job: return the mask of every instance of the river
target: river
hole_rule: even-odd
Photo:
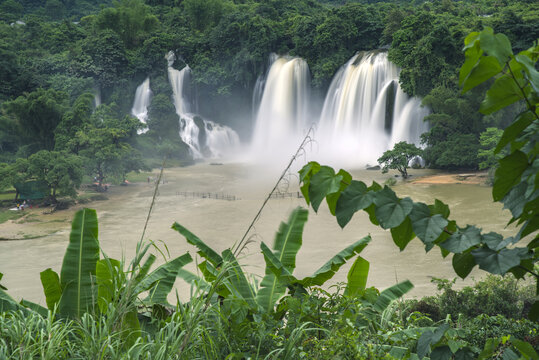
[[[280,171],[237,163],[218,165],[201,163],[190,167],[164,169],[164,184],[160,184],[145,238],[154,241],[164,255],[177,256],[189,251],[194,257],[197,251],[170,227],[175,220],[186,227],[215,249],[221,251],[232,245],[241,238],[267,195],[280,175]],[[426,254],[422,244],[417,238],[402,252],[393,244],[389,232],[373,226],[363,212],[356,215],[345,229],[341,229],[324,203],[317,214],[310,209],[295,273],[299,277],[309,275],[335,254],[353,242],[369,234],[374,238],[361,255],[371,263],[368,285],[382,289],[407,278],[416,286],[409,295],[416,297],[433,294],[435,287],[430,281],[432,277],[445,278],[456,277],[449,258],[443,260],[437,248]],[[16,299],[23,298],[45,305],[39,273],[49,267],[59,272],[69,235],[70,226],[69,222],[74,210],[60,211],[52,215],[41,215],[41,209],[32,209],[40,215],[20,225],[12,222],[0,224],[0,234],[20,237],[49,234],[39,238],[13,241],[0,241],[0,270],[4,275],[2,282],[8,289],[8,293]],[[137,183],[126,186],[112,187],[109,191],[109,201],[94,201],[88,206],[97,209],[99,220],[99,239],[103,250],[108,256],[130,260],[142,233],[154,191],[153,184]],[[410,196],[416,201],[431,203],[437,198],[450,205],[452,218],[460,225],[475,224],[487,231],[497,231],[507,236],[511,234],[511,229],[505,229],[510,213],[501,209],[501,204],[492,202],[490,187],[458,184],[444,185],[425,185],[402,181],[392,188],[401,196]],[[264,240],[270,247],[280,222],[286,220],[291,210],[298,206],[305,206],[304,200],[296,197],[269,200],[254,228],[252,240],[239,260],[249,273],[259,275],[264,273],[264,262],[259,250],[259,242]],[[369,183],[373,180],[382,182],[390,176],[379,171],[352,170],[353,177]],[[235,200],[212,199],[180,193],[205,192],[233,195]],[[298,192],[298,176],[291,175],[279,190],[286,192]],[[350,264],[346,264],[328,285],[344,281]],[[176,286],[182,299],[188,298],[189,286],[178,280]],[[431,170],[411,170],[413,177],[432,174]],[[470,278],[465,282],[457,281],[457,287],[472,283]],[[479,277],[484,273],[475,269],[471,276]],[[153,251],[162,261],[159,251]],[[192,263],[187,269],[196,270]]]

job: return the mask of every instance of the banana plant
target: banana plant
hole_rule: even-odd
[[[276,303],[285,295],[286,291],[306,293],[306,288],[314,286],[321,286],[327,281],[331,279],[335,274],[347,261],[361,252],[371,240],[370,236],[366,236],[347,247],[334,256],[312,275],[298,280],[292,273],[296,266],[296,256],[302,245],[303,230],[308,218],[308,210],[298,207],[291,214],[287,222],[281,223],[275,238],[272,251],[263,241],[260,245],[266,264],[265,275],[262,280],[258,291],[251,285],[231,251],[227,249],[220,255],[187,229],[178,223],[173,224],[172,228],[177,231],[186,238],[187,242],[197,247],[198,254],[205,260],[198,265],[204,279],[184,270],[177,274],[192,284],[201,284],[208,292],[213,291],[225,300],[232,300],[236,303],[243,303],[252,311],[262,313],[269,313],[274,312]],[[358,256],[348,276],[348,286],[347,291],[351,296],[365,289],[366,280],[369,264],[366,260]]]
[[[105,255],[103,259],[99,259],[100,248],[98,238],[98,224],[96,211],[91,209],[82,209],[76,213],[73,221],[69,242],[62,265],[60,276],[50,268],[43,271],[40,275],[46,299],[47,308],[51,310],[57,308],[59,316],[79,318],[86,312],[99,309],[102,313],[106,312],[110,303],[119,301],[118,297],[123,296],[135,299],[148,290],[149,296],[143,300],[143,305],[169,305],[166,299],[181,268],[192,261],[191,256],[187,253],[163,264],[150,273],[150,268],[156,259],[154,255],[148,255],[142,263],[150,245],[137,246],[137,255],[131,266],[133,271],[127,272],[123,269],[120,261],[109,258]],[[138,324],[135,305],[131,304],[126,316]]]

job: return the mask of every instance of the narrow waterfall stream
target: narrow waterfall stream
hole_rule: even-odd
[[[168,70],[169,80],[173,90],[173,100],[180,123],[180,136],[183,142],[187,144],[194,159],[211,158],[220,158],[236,151],[239,146],[239,137],[235,131],[228,127],[203,118],[191,111],[191,104],[186,90],[189,86],[191,70],[187,64],[182,70],[177,70],[172,66],[176,58],[173,52],[169,52],[167,56],[168,62]],[[196,118],[199,118],[200,128],[197,124]],[[206,138],[201,144],[201,138]]]
[[[150,79],[148,76],[142,84],[137,87],[134,100],[133,106],[131,110],[131,114],[140,120],[144,124],[146,125],[148,117],[148,108],[150,105],[152,96],[152,92],[150,88]],[[148,131],[147,125],[145,128],[139,131],[139,133],[143,133]]]

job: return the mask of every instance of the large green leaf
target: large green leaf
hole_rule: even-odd
[[[500,160],[500,164],[495,173],[494,185],[492,191],[494,201],[501,201],[510,190],[513,187],[520,182],[521,175],[529,165],[527,156],[522,151],[516,151]]]
[[[291,274],[295,268],[295,260],[302,243],[302,239],[303,229],[308,217],[308,210],[297,207],[291,214],[287,223],[281,223],[279,230],[276,235],[273,248],[275,256],[287,271]],[[271,311],[276,301],[284,294],[286,287],[270,268],[266,267],[265,275],[261,282],[257,297],[257,301],[260,306],[267,311]]]
[[[300,188],[300,189],[305,199],[307,204],[310,204],[309,191],[311,177],[320,170],[320,164],[316,162],[310,162],[302,168],[299,172],[300,178],[300,183],[304,183]]]
[[[304,278],[299,281],[304,287],[315,286],[322,286],[327,280],[331,279],[340,268],[343,265],[351,258],[363,250],[371,240],[371,236],[366,236],[347,247],[334,256],[312,275]]]
[[[289,284],[298,282],[297,278],[288,271],[278,258],[268,246],[263,242],[261,242],[260,247],[266,263],[266,268],[272,271],[282,284],[288,286]]]
[[[354,262],[348,273],[347,278],[347,285],[344,294],[348,296],[354,296],[365,289],[367,281],[370,263],[359,255]]]
[[[462,91],[464,93],[496,75],[502,71],[502,67],[494,56],[482,56],[479,61],[473,68],[463,83],[463,87]]]
[[[368,207],[372,204],[373,196],[369,191],[365,183],[359,181],[353,180],[350,184],[341,194],[337,202],[335,214],[339,225],[343,228],[351,219],[354,214],[358,211]]]
[[[62,288],[60,283],[60,279],[57,273],[50,268],[48,268],[40,273],[40,277],[44,292],[47,306],[49,310],[53,310],[56,305],[60,300],[62,293]]]
[[[498,251],[495,251],[488,248],[480,248],[472,251],[472,254],[476,262],[480,268],[493,274],[499,275],[503,275],[509,271],[512,268],[519,265],[521,261],[530,257],[531,255],[527,248],[517,248],[509,249],[505,248]]]
[[[374,202],[376,206],[375,213],[378,220],[382,228],[387,229],[393,228],[399,226],[404,221],[406,217],[411,211],[413,207],[413,201],[409,198],[399,199],[390,188],[386,186],[383,190],[377,193]]]
[[[160,266],[144,278],[142,280],[135,288],[135,293],[139,294],[144,291],[149,290],[149,296],[144,300],[154,304],[168,305],[167,297],[171,290],[177,276],[178,270],[187,264],[193,261],[192,257],[188,252]]]
[[[442,234],[449,221],[439,214],[431,215],[431,211],[427,205],[422,203],[413,203],[413,209],[409,216],[412,222],[413,229],[418,238],[422,240],[426,244],[434,242]]]
[[[514,103],[522,99],[522,94],[517,84],[514,79],[506,75],[505,75],[496,79],[496,80],[492,86],[487,92],[485,97],[480,106],[480,112],[487,115],[497,111]]]
[[[444,323],[433,331],[429,330],[425,331],[421,336],[418,341],[417,348],[417,353],[420,359],[423,359],[430,351],[431,347],[438,343],[442,338],[446,331],[450,328],[449,324]]]
[[[480,230],[474,226],[468,226],[464,229],[460,229],[443,242],[440,245],[447,250],[453,253],[461,253],[467,250],[473,246],[477,245],[481,243],[481,237]]]
[[[394,285],[382,291],[379,296],[374,305],[375,310],[382,312],[394,301],[400,298],[414,287],[410,281],[407,280],[400,283]]]
[[[23,309],[25,309],[17,303],[13,298],[7,294],[4,290],[0,289],[0,313],[6,312],[9,311],[15,311]]]
[[[453,267],[458,276],[464,279],[468,276],[471,271],[476,264],[475,260],[473,256],[470,251],[466,251],[466,252],[454,254],[452,261]]]
[[[102,313],[106,313],[108,306],[112,301],[116,292],[121,289],[116,288],[121,284],[117,283],[121,280],[120,274],[123,274],[120,261],[114,259],[106,258],[98,261],[96,265],[96,280],[98,291],[98,298],[97,300],[99,308]]]
[[[151,254],[150,253],[140,268],[136,275],[136,280],[134,280],[138,283],[139,282],[148,274],[151,267],[155,261],[156,259],[155,255]]]
[[[60,275],[60,282],[63,290],[59,305],[59,312],[61,315],[78,318],[92,306],[96,297],[93,291],[93,287],[92,278],[95,274],[96,268],[96,264],[99,259],[98,224],[96,211],[91,209],[82,209],[77,212],[72,223],[72,228],[69,243],[64,257]]]
[[[207,293],[210,289],[211,285],[209,284],[203,279],[195,274],[188,271],[182,268],[178,270],[177,276],[196,288],[201,290]]]
[[[198,254],[212,263],[215,267],[219,267],[223,261],[222,257],[216,252],[208,246],[201,240],[199,238],[184,227],[176,222],[172,225],[172,229],[177,231],[186,238],[187,242],[195,246],[199,249]]]
[[[43,317],[45,318],[47,317],[49,313],[48,309],[36,303],[23,299],[22,299],[20,303],[23,306],[37,313]]]
[[[321,166],[318,172],[313,175],[310,180],[309,192],[309,196],[313,209],[317,212],[321,203],[326,196],[336,193],[340,190],[341,182],[343,179],[343,175],[336,175],[334,171],[331,167],[325,166]]]
[[[518,116],[514,122],[505,129],[500,140],[499,141],[495,150],[496,153],[498,153],[508,144],[513,141],[531,124],[532,124],[535,119],[533,112],[529,111],[525,111]]]
[[[340,198],[342,191],[346,189],[350,184],[352,180],[352,175],[342,169],[340,169],[337,175],[342,177],[340,182],[339,189],[337,192],[330,194],[326,196],[326,200],[329,208],[332,215],[336,215],[336,208],[339,197]]]
[[[493,29],[489,27],[485,27],[483,31],[479,34],[480,47],[490,55],[496,58],[500,65],[501,65],[507,62],[513,54],[510,41],[504,34],[494,34]]]
[[[405,221],[402,222],[399,226],[395,227],[390,230],[394,243],[398,246],[401,251],[404,250],[407,245],[415,236],[410,218],[406,217]]]

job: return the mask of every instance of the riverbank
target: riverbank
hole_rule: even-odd
[[[411,180],[412,183],[421,184],[442,185],[447,184],[456,184],[479,185],[486,185],[488,178],[488,171],[475,171],[477,172],[455,173],[443,173],[431,175],[424,176],[416,179]]]

